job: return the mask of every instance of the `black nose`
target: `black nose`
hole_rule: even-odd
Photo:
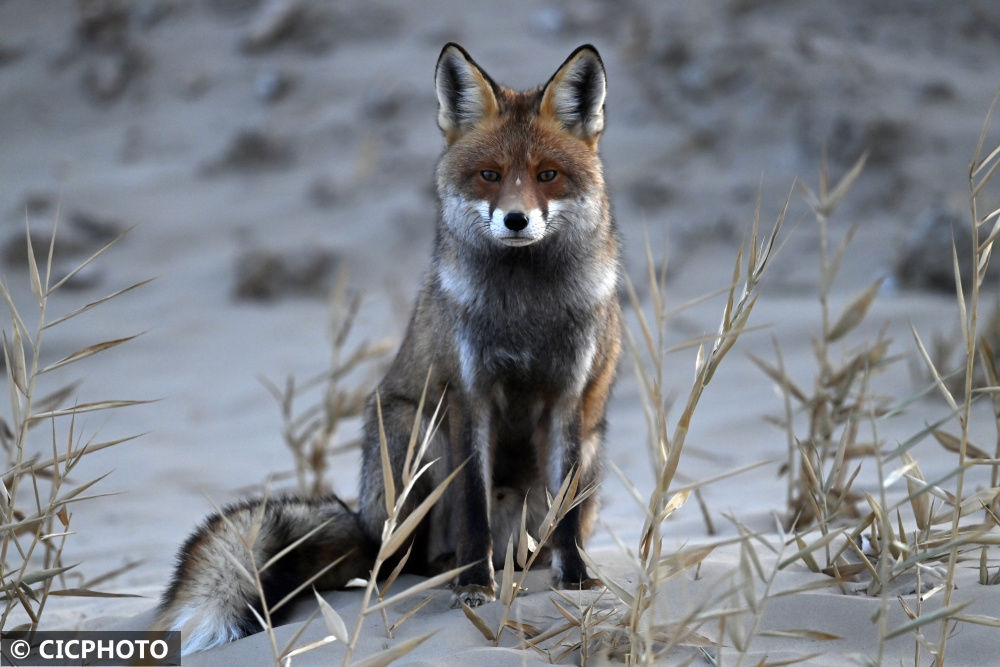
[[[504,223],[507,228],[513,231],[520,231],[524,229],[528,226],[528,218],[524,213],[518,212],[509,212],[504,218]]]

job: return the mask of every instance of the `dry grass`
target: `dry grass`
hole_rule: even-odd
[[[290,665],[293,658],[337,642],[345,647],[342,664],[371,666],[386,665],[404,656],[434,633],[403,641],[358,662],[351,662],[361,636],[364,619],[375,613],[381,614],[388,637],[427,603],[426,597],[390,624],[388,613],[390,608],[451,581],[468,566],[455,568],[432,577],[392,596],[386,597],[406,563],[410,552],[399,555],[422,520],[440,499],[462,466],[458,467],[405,516],[402,512],[417,482],[436,461],[425,461],[425,455],[440,422],[441,404],[439,400],[429,424],[415,424],[409,439],[402,479],[394,479],[389,461],[388,445],[383,435],[380,442],[386,486],[385,500],[388,517],[383,528],[382,541],[371,572],[364,586],[361,609],[351,631],[336,611],[316,593],[318,609],[283,646],[279,646],[271,618],[275,611],[308,590],[314,582],[339,561],[330,563],[275,604],[254,612],[261,627],[268,637],[275,665]],[[260,600],[265,600],[260,573],[275,564],[309,538],[323,526],[318,527],[261,564],[253,562],[253,544],[261,531],[265,498],[260,507],[259,517],[241,538],[254,566],[248,570],[239,565],[238,572],[254,585]],[[317,616],[322,616],[328,633],[322,639],[297,647],[300,638]],[[423,414],[427,389],[426,384],[416,414]],[[393,571],[385,577],[384,569],[390,562],[396,562]],[[230,528],[240,534],[232,524]]]
[[[938,385],[946,402],[957,412],[960,431],[957,444],[958,462],[954,495],[951,501],[951,529],[946,543],[948,571],[944,589],[943,618],[951,620],[960,609],[950,604],[959,555],[978,541],[982,544],[981,569],[985,569],[986,551],[990,542],[983,538],[999,524],[996,510],[1000,495],[1000,490],[995,483],[986,495],[976,493],[967,498],[965,492],[965,472],[970,461],[969,434],[973,403],[976,399],[974,392],[974,374],[976,369],[977,353],[980,349],[979,324],[980,293],[994,242],[1000,235],[1000,208],[982,216],[978,210],[983,192],[1000,166],[1000,145],[983,158],[984,144],[995,107],[1000,96],[998,91],[991,105],[971,162],[968,176],[973,273],[970,286],[963,286],[959,273],[957,251],[955,255],[956,294],[965,351],[964,385],[960,406],[942,381]],[[950,623],[943,619],[936,650],[930,650],[939,665],[945,662]],[[963,530],[962,516],[983,512],[981,525],[972,528],[971,538],[968,530]],[[996,364],[991,350],[986,346],[982,351],[982,357],[996,379]],[[997,481],[997,463],[992,463],[992,480]],[[985,393],[1000,391],[1000,386],[993,384]],[[930,371],[939,379],[940,373],[930,364]],[[982,230],[989,228],[991,232],[983,238]],[[923,348],[918,335],[914,332],[918,344]]]
[[[789,455],[784,470],[789,476],[787,519],[799,551],[779,564],[783,568],[798,562],[839,582],[862,581],[867,595],[879,597],[879,610],[873,619],[878,633],[878,651],[869,664],[881,664],[887,641],[907,633],[914,637],[914,664],[921,664],[921,655],[929,656],[933,664],[945,665],[947,643],[958,622],[1000,625],[1000,619],[961,614],[965,605],[952,605],[951,598],[959,559],[979,552],[980,584],[998,583],[988,569],[990,548],[999,543],[997,508],[1000,497],[997,468],[1000,463],[1000,448],[993,456],[968,440],[974,402],[986,395],[993,403],[993,417],[1000,415],[997,367],[988,333],[979,333],[980,293],[993,243],[1000,233],[1000,209],[981,217],[978,212],[979,197],[997,168],[1000,147],[980,161],[989,115],[969,173],[974,276],[971,285],[961,284],[958,253],[953,253],[961,345],[957,351],[932,355],[914,328],[915,346],[932,382],[911,395],[883,401],[872,396],[869,383],[874,372],[895,359],[888,354],[891,341],[881,333],[873,344],[851,341],[852,352],[843,363],[832,363],[831,343],[843,341],[863,320],[880,286],[878,281],[852,300],[836,320],[829,318],[829,292],[854,229],[845,234],[832,257],[828,252],[827,219],[861,172],[863,159],[830,191],[824,169],[818,195],[806,191],[819,226],[821,246],[820,306],[822,327],[814,345],[819,366],[811,394],[787,376],[777,342],[775,363],[753,360],[777,384],[784,398],[784,416],[774,421],[786,429]],[[892,449],[880,439],[878,427],[883,419],[896,415],[931,391],[941,396],[950,413]],[[928,482],[910,451],[929,436],[957,456],[956,466]],[[873,461],[878,482],[877,495],[854,493],[851,488],[865,461]],[[966,490],[966,472],[974,465],[991,465],[991,485],[970,494]],[[897,601],[910,621],[892,629],[888,625],[889,607]],[[945,373],[931,358],[957,358],[962,366],[957,373]],[[796,408],[807,415],[808,428],[802,436],[794,432]],[[895,592],[902,584],[917,591],[913,605]],[[906,494],[890,498],[889,488],[905,479]],[[806,529],[815,524],[820,536],[811,538]],[[818,563],[813,553],[825,552],[825,566]],[[937,643],[926,632],[939,625]],[[981,229],[991,224],[992,232],[983,239]],[[948,429],[948,422],[956,422],[958,436]]]
[[[328,370],[301,382],[288,375],[282,388],[266,378],[259,378],[278,403],[283,422],[282,436],[293,457],[298,491],[302,496],[320,498],[332,491],[324,477],[330,457],[360,446],[360,438],[340,440],[343,421],[361,416],[373,377],[381,370],[386,356],[392,350],[389,341],[372,342],[365,339],[350,346],[351,335],[361,300],[359,292],[349,293],[346,272],[341,270],[334,285],[330,299],[331,361]],[[309,402],[306,408],[298,410],[296,404],[304,395]],[[356,380],[356,373],[364,373],[365,380]]]
[[[828,221],[863,171],[864,157],[831,188],[823,167],[817,191],[802,188],[815,216],[820,243],[819,324],[815,347],[817,367],[808,387],[791,378],[776,340],[774,360],[753,359],[782,394],[783,415],[774,420],[785,432],[787,501],[774,537],[764,537],[727,515],[736,536],[671,552],[664,547],[664,522],[704,486],[755,469],[758,463],[691,484],[678,485],[677,472],[702,396],[749,322],[764,275],[775,256],[787,201],[769,234],[759,234],[759,203],[747,243],[739,250],[725,294],[719,331],[696,344],[695,377],[675,420],[671,420],[665,335],[669,317],[663,280],[648,251],[649,305],[645,308],[629,285],[639,327],[626,335],[639,386],[656,473],[652,491],[644,496],[620,474],[642,517],[639,542],[633,546],[620,543],[637,583],[627,586],[608,576],[601,564],[582,551],[589,568],[607,585],[604,591],[572,596],[553,590],[550,602],[562,620],[544,629],[517,604],[531,570],[561,516],[596,489],[579,487],[579,477],[572,473],[548,502],[548,514],[538,526],[528,526],[525,505],[517,543],[507,543],[497,606],[462,612],[488,643],[534,650],[553,662],[571,659],[582,664],[609,660],[646,665],[681,654],[713,664],[747,664],[759,636],[827,642],[838,637],[818,630],[763,630],[767,604],[777,596],[857,583],[879,603],[873,620],[879,648],[869,663],[880,664],[890,639],[912,636],[915,663],[946,664],[948,643],[956,627],[969,622],[1000,627],[1000,619],[965,613],[965,605],[951,601],[960,561],[978,561],[980,585],[1000,584],[1000,569],[990,567],[1000,533],[1000,364],[980,321],[981,286],[994,242],[1000,237],[1000,209],[979,213],[986,186],[1000,169],[1000,147],[986,152],[981,139],[969,172],[974,280],[963,286],[955,260],[962,363],[957,384],[935,362],[915,329],[914,343],[932,381],[929,388],[883,400],[870,387],[876,372],[894,360],[884,332],[870,342],[854,339],[878,294],[878,280],[834,312],[831,293],[854,230],[831,243]],[[99,401],[69,405],[73,386],[36,398],[36,379],[130,340],[99,342],[44,367],[40,348],[45,331],[140,285],[134,285],[49,322],[46,318],[47,300],[65,281],[50,282],[51,261],[41,270],[31,262],[28,275],[39,309],[38,326],[28,329],[5,286],[0,286],[12,318],[3,340],[12,413],[0,430],[8,461],[0,497],[4,609],[0,627],[18,610],[36,627],[49,594],[89,595],[94,591],[55,587],[68,567],[61,556],[70,531],[70,504],[81,501],[100,478],[70,486],[66,477],[83,456],[123,441],[87,442],[74,433],[75,415],[85,411],[116,409],[136,401]],[[461,570],[456,568],[398,592],[391,592],[409,555],[403,551],[418,524],[441,498],[457,470],[404,517],[401,512],[416,482],[433,464],[424,457],[438,424],[440,403],[430,424],[414,424],[401,479],[392,479],[384,437],[387,519],[376,563],[363,586],[361,611],[351,626],[317,594],[317,611],[281,646],[270,619],[273,612],[312,586],[312,579],[257,616],[278,665],[336,642],[344,646],[342,664],[385,665],[406,655],[431,635],[392,643],[387,649],[352,664],[366,618],[379,614],[389,639]],[[269,384],[283,411],[285,439],[294,455],[299,489],[305,495],[323,494],[327,456],[349,445],[337,439],[342,420],[358,415],[365,391],[347,379],[386,352],[385,345],[347,345],[359,302],[340,285],[334,294],[333,357],[330,370],[301,384],[289,380],[283,389]],[[704,598],[683,610],[663,608],[664,591],[672,580],[698,571],[716,548],[738,548],[737,571],[708,588]],[[941,397],[950,414],[892,448],[879,437],[880,423],[931,393]],[[954,467],[927,479],[912,454],[913,446],[929,438],[956,455]],[[976,402],[989,403],[998,439],[993,453],[969,440]],[[794,565],[814,571],[815,581],[795,589],[778,590],[778,574]],[[242,572],[261,591],[260,572],[278,564],[298,543]],[[852,489],[864,465],[874,466],[878,491],[863,494]],[[966,471],[983,464],[991,469],[989,487],[970,490]],[[320,616],[328,632],[320,640],[299,646],[304,631]],[[901,581],[915,580],[918,594],[911,600],[895,593]],[[311,390],[323,396],[299,413],[295,400]],[[909,620],[893,628],[888,611],[897,603]],[[50,430],[46,454],[35,444],[43,430]],[[249,550],[260,527],[259,521],[244,538]]]
[[[82,413],[114,410],[145,402],[133,400],[99,400],[79,402],[76,397],[76,383],[60,384],[57,376],[78,362],[132,340],[133,336],[95,343],[48,364],[42,341],[51,328],[71,326],[74,318],[149,282],[145,281],[130,286],[53,319],[48,314],[49,299],[76,274],[100,256],[121,237],[112,240],[61,279],[52,275],[56,230],[54,226],[44,266],[38,267],[30,229],[26,232],[29,284],[37,309],[35,327],[29,328],[6,284],[0,283],[0,291],[9,313],[9,327],[1,334],[10,404],[9,420],[0,417],[0,439],[6,459],[0,492],[0,576],[2,580],[0,629],[5,629],[14,617],[28,619],[15,629],[37,629],[50,596],[125,597],[91,589],[121,572],[111,572],[78,586],[68,587],[64,574],[77,566],[64,561],[64,547],[72,534],[72,505],[106,494],[93,494],[93,489],[107,474],[81,483],[70,475],[83,459],[100,450],[126,442],[133,438],[99,441],[95,434],[79,434],[75,418]],[[42,387],[57,386],[44,394]]]
[[[648,442],[656,473],[653,491],[645,499],[623,475],[618,474],[645,516],[639,542],[635,551],[622,544],[639,582],[633,587],[624,587],[606,574],[600,565],[584,553],[585,560],[605,584],[615,610],[599,616],[590,605],[569,622],[578,629],[580,640],[575,646],[582,664],[592,657],[621,660],[629,664],[653,664],[679,647],[696,647],[706,655],[718,646],[699,631],[707,623],[725,623],[725,619],[745,613],[744,605],[720,608],[715,604],[739,592],[732,587],[701,605],[678,621],[664,619],[658,612],[658,595],[668,580],[699,566],[717,545],[735,541],[751,549],[749,533],[732,540],[671,553],[664,552],[662,526],[707,481],[678,488],[674,483],[686,439],[700,400],[723,360],[748,327],[748,321],[758,296],[760,283],[773,258],[785,215],[783,207],[769,235],[759,236],[759,203],[748,242],[739,249],[729,284],[718,331],[698,345],[695,363],[695,378],[676,422],[671,429],[668,416],[670,402],[665,384],[667,347],[664,341],[668,315],[665,301],[664,274],[658,275],[647,243],[648,278],[651,298],[651,312],[647,315],[630,283],[629,290],[639,325],[638,336],[625,332],[639,383],[648,430]],[[713,482],[746,470],[719,475]]]

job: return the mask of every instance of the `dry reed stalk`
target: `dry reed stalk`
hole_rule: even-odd
[[[47,381],[48,375],[135,339],[135,335],[92,344],[43,367],[43,336],[54,326],[65,326],[67,322],[149,282],[142,281],[81,306],[55,319],[48,319],[49,298],[79,272],[97,259],[123,236],[116,237],[59,280],[52,276],[54,249],[58,223],[53,228],[44,265],[40,269],[32,245],[30,224],[26,228],[29,285],[38,311],[36,327],[28,329],[6,284],[0,281],[0,292],[10,316],[10,331],[2,331],[2,342],[10,406],[9,422],[0,417],[0,441],[8,459],[0,483],[0,598],[3,602],[0,629],[6,628],[12,612],[19,608],[29,620],[23,628],[34,630],[38,627],[49,596],[128,597],[124,595],[99,592],[90,587],[122,572],[125,568],[109,573],[92,584],[67,588],[63,574],[76,566],[63,563],[63,550],[72,531],[70,505],[108,494],[86,495],[106,474],[66,489],[69,474],[88,454],[129,441],[132,437],[95,443],[96,435],[86,439],[76,431],[76,415],[88,412],[113,410],[148,402],[133,400],[107,400],[69,403],[76,390],[76,383],[67,384],[46,395],[38,396],[39,380]],[[42,424],[49,424],[49,456],[44,458],[45,447],[35,446],[35,428]],[[67,424],[61,437],[57,424]],[[58,578],[62,588],[53,589]],[[60,438],[65,437],[65,445],[60,448]],[[35,553],[42,550],[40,561]]]
[[[617,620],[628,646],[623,655],[629,664],[651,664],[694,632],[694,628],[712,619],[723,619],[740,612],[731,609],[704,614],[701,607],[679,625],[687,630],[665,638],[661,625],[655,617],[655,601],[661,586],[667,579],[699,563],[712,549],[700,549],[697,556],[676,561],[677,555],[663,554],[662,523],[683,506],[699,485],[673,489],[673,483],[690,427],[702,395],[725,357],[748,327],[747,323],[759,294],[759,285],[774,255],[787,208],[787,199],[769,234],[762,238],[759,231],[760,203],[758,199],[749,239],[738,250],[719,327],[716,334],[699,343],[695,364],[695,378],[672,432],[668,423],[669,402],[666,391],[664,358],[667,352],[664,334],[668,312],[665,304],[664,273],[657,274],[650,247],[647,241],[647,267],[652,313],[647,316],[631,282],[627,286],[639,325],[639,337],[626,330],[626,339],[635,368],[648,429],[648,445],[657,470],[654,488],[644,500],[626,479],[626,486],[643,508],[644,522],[635,558],[640,580],[632,591],[627,590],[602,573],[599,565],[586,557],[586,562],[606,584],[611,592],[628,610]]]
[[[1000,166],[1000,145],[985,158],[980,159],[993,114],[1000,96],[998,90],[989,107],[977,145],[971,161],[968,175],[973,271],[969,294],[966,298],[958,269],[957,249],[955,253],[956,290],[966,354],[964,393],[959,420],[961,429],[958,457],[958,471],[955,495],[960,503],[964,497],[965,473],[972,405],[974,400],[973,385],[978,338],[980,292],[995,240],[1000,236],[1000,208],[980,219],[979,208],[980,197]],[[944,610],[952,609],[951,598],[959,552],[958,545],[953,543],[948,558],[948,568],[944,596]],[[943,620],[935,658],[941,666],[945,662],[948,637],[948,623]],[[957,507],[953,516],[951,534],[953,542],[958,539],[962,512]],[[993,221],[993,229],[986,239],[981,241],[980,227]]]
[[[366,380],[346,387],[345,380],[354,373],[366,369],[378,372],[391,346],[388,341],[373,342],[364,340],[347,349],[361,302],[359,293],[349,294],[346,272],[342,270],[336,279],[330,298],[331,361],[328,370],[298,383],[293,376],[287,376],[283,388],[265,378],[259,378],[278,403],[283,422],[282,436],[293,456],[299,493],[309,497],[320,498],[331,492],[325,477],[328,459],[333,455],[352,449],[361,443],[357,439],[341,442],[338,436],[343,420],[361,416],[371,383]],[[296,401],[304,395],[311,395],[318,388],[322,393],[301,411],[296,408]]]

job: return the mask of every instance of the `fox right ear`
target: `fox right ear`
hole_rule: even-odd
[[[606,76],[603,63],[597,51],[592,45],[587,44],[577,48],[567,59],[544,87],[540,104],[540,113],[544,116],[556,119],[565,129],[590,145],[595,146],[604,128],[604,111],[606,92]]]
[[[499,110],[496,94],[497,86],[487,74],[476,64],[465,50],[456,43],[450,42],[444,46],[438,60],[435,72],[435,85],[439,105],[438,124],[445,136],[448,143],[452,142],[473,125],[484,117],[496,115]]]

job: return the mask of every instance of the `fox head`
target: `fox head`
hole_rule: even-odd
[[[584,45],[575,50],[541,88],[521,93],[499,85],[460,46],[451,42],[442,49],[434,75],[439,106],[438,123],[448,144],[438,167],[437,182],[447,230],[474,245],[521,247],[560,237],[592,236],[608,219],[603,177],[596,146],[604,128],[606,81],[604,65],[594,46]]]

